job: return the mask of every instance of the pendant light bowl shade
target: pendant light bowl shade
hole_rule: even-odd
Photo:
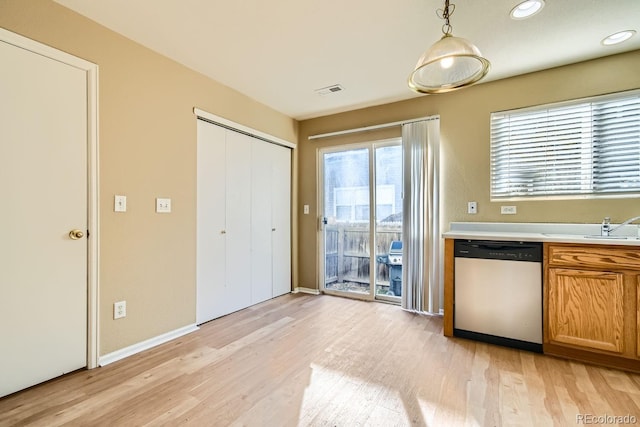
[[[482,56],[478,48],[464,38],[455,37],[447,32],[439,41],[434,44],[422,55],[408,80],[408,86],[413,90],[420,93],[444,93],[470,85],[480,80],[489,72],[490,62]]]

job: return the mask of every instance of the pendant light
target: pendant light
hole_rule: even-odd
[[[409,77],[408,86],[413,90],[420,93],[442,93],[468,86],[482,79],[489,72],[490,62],[484,58],[477,47],[465,39],[453,36],[449,20],[455,9],[455,4],[449,4],[449,0],[445,0],[444,9],[437,11],[437,15],[446,21],[442,28],[443,37],[430,47],[420,58],[414,70]]]

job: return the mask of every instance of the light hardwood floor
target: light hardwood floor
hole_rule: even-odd
[[[640,425],[640,375],[459,339],[442,336],[442,318],[410,314],[395,306],[328,296],[286,295],[202,325],[201,330],[108,366],[89,371],[79,371],[4,398],[0,400],[0,425],[50,426],[63,425],[98,426],[183,425],[204,426],[504,426],[576,426],[579,414],[635,417]]]

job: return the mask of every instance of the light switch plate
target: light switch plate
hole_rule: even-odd
[[[156,198],[156,212],[159,213],[170,213],[171,211],[171,199],[169,198]]]
[[[127,200],[126,196],[122,195],[115,195],[114,198],[114,212],[126,212],[127,206],[126,207],[127,201]]]
[[[309,205],[305,204],[304,206],[303,204],[303,214],[308,215],[310,211],[310,209]]]

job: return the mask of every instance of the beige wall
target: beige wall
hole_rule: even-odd
[[[300,170],[306,171],[299,176],[299,210],[305,204],[310,204],[312,213],[317,212],[316,156],[318,148],[360,141],[369,141],[400,135],[400,129],[395,129],[313,141],[306,139],[310,135],[440,114],[441,136],[441,228],[446,231],[451,221],[528,222],[567,222],[590,223],[600,222],[604,216],[611,216],[615,222],[640,214],[639,198],[595,200],[536,201],[499,203],[490,201],[489,150],[489,118],[491,112],[638,88],[640,84],[640,50],[629,53],[478,85],[452,93],[424,96],[406,101],[304,121],[300,123],[298,152]],[[316,215],[304,215],[299,211],[299,286],[318,288]],[[500,205],[517,205],[518,215],[500,215]],[[468,201],[478,201],[478,215],[468,215],[466,211]]]
[[[49,0],[0,0],[0,27],[17,33],[98,64],[99,78],[100,234],[100,355],[104,354],[195,322],[196,172],[196,124],[192,110],[195,106],[233,121],[293,142],[297,141],[297,122],[199,74],[161,56]],[[173,212],[167,216],[154,213],[155,197],[172,197]],[[113,214],[113,194],[125,194],[128,198],[128,213]],[[127,318],[112,320],[112,303],[120,300],[127,300]]]

